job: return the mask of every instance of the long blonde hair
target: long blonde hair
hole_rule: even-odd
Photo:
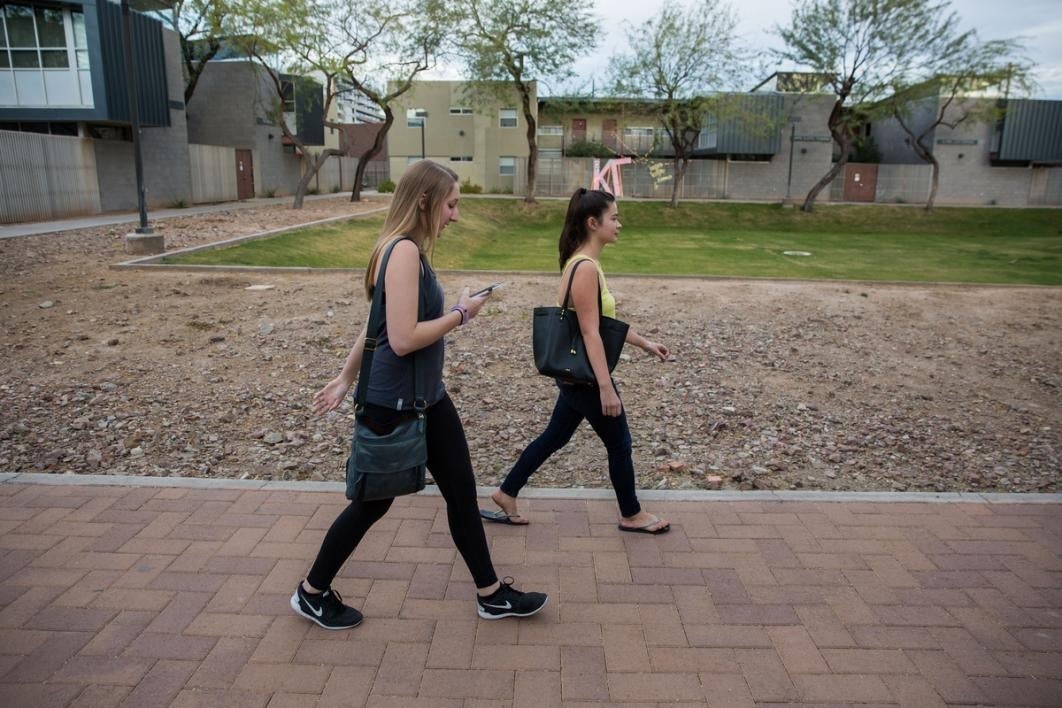
[[[416,243],[422,255],[429,255],[438,236],[439,214],[447,197],[459,179],[457,174],[449,168],[430,160],[421,160],[408,167],[399,180],[380,234],[371,254],[365,273],[365,289],[367,298],[371,299],[374,285],[372,275],[386,245],[397,236],[407,236]],[[423,209],[420,201],[423,196]]]

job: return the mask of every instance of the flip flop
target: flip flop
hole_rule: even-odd
[[[649,528],[660,523],[661,519],[656,519],[656,520],[639,527],[628,527],[618,523],[618,527],[621,531],[633,533],[642,533],[652,535],[657,535],[667,533],[670,529],[670,523],[665,521],[666,525],[655,529]]]
[[[482,518],[497,523],[507,525],[528,525],[529,522],[514,522],[513,518],[523,518],[519,514],[511,516],[503,511],[496,511],[480,509],[479,513]]]

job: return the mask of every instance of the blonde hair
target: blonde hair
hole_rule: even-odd
[[[432,251],[439,232],[439,214],[454,185],[459,181],[458,175],[449,168],[430,160],[421,160],[408,167],[399,180],[380,234],[371,254],[365,273],[365,289],[367,298],[371,299],[374,285],[372,275],[385,247],[397,236],[408,237],[416,243],[422,255],[427,255]]]

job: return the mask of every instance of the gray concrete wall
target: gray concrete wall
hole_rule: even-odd
[[[1027,167],[1002,167],[992,166],[989,160],[992,132],[992,126],[984,123],[968,124],[963,123],[953,130],[941,125],[937,131],[937,142],[933,150],[941,168],[938,202],[942,204],[1023,206],[1027,204],[1030,193],[1032,170]],[[977,141],[971,144],[941,144],[942,140]]]
[[[200,77],[195,91],[187,107],[189,141],[196,144],[219,145],[242,149],[256,149],[255,130],[259,99],[259,77],[254,65],[249,62],[210,62]]]
[[[188,150],[189,140],[185,110],[170,107],[171,126],[164,128],[143,128],[141,145],[146,201],[149,208],[165,207],[181,201],[191,204],[190,164]],[[133,147],[131,142],[115,140],[94,140],[101,211],[136,209],[138,204]],[[162,31],[166,56],[166,67],[169,98],[170,102],[183,103],[183,81],[178,37],[171,30]]]
[[[879,164],[878,168],[875,201],[881,203],[925,203],[928,197],[931,178],[931,166],[924,163],[919,164]]]

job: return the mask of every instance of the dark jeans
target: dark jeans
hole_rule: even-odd
[[[544,432],[528,445],[501,485],[501,491],[515,498],[528,480],[552,454],[565,446],[583,419],[587,421],[604,444],[607,452],[610,477],[623,517],[635,516],[641,509],[636,494],[630,435],[625,410],[617,418],[602,415],[599,388],[592,386],[558,384],[559,394],[550,420]]]
[[[478,508],[475,483],[467,442],[459,416],[450,398],[445,397],[427,409],[427,428],[428,467],[445,500],[450,530],[455,544],[471,573],[477,588],[488,587],[497,581]],[[320,551],[307,577],[308,582],[318,590],[328,589],[340,568],[353,552],[369,528],[387,512],[393,499],[366,502],[353,500],[336,519],[324,537]],[[410,414],[369,405],[364,414],[370,419],[364,423],[379,433],[386,433]]]

